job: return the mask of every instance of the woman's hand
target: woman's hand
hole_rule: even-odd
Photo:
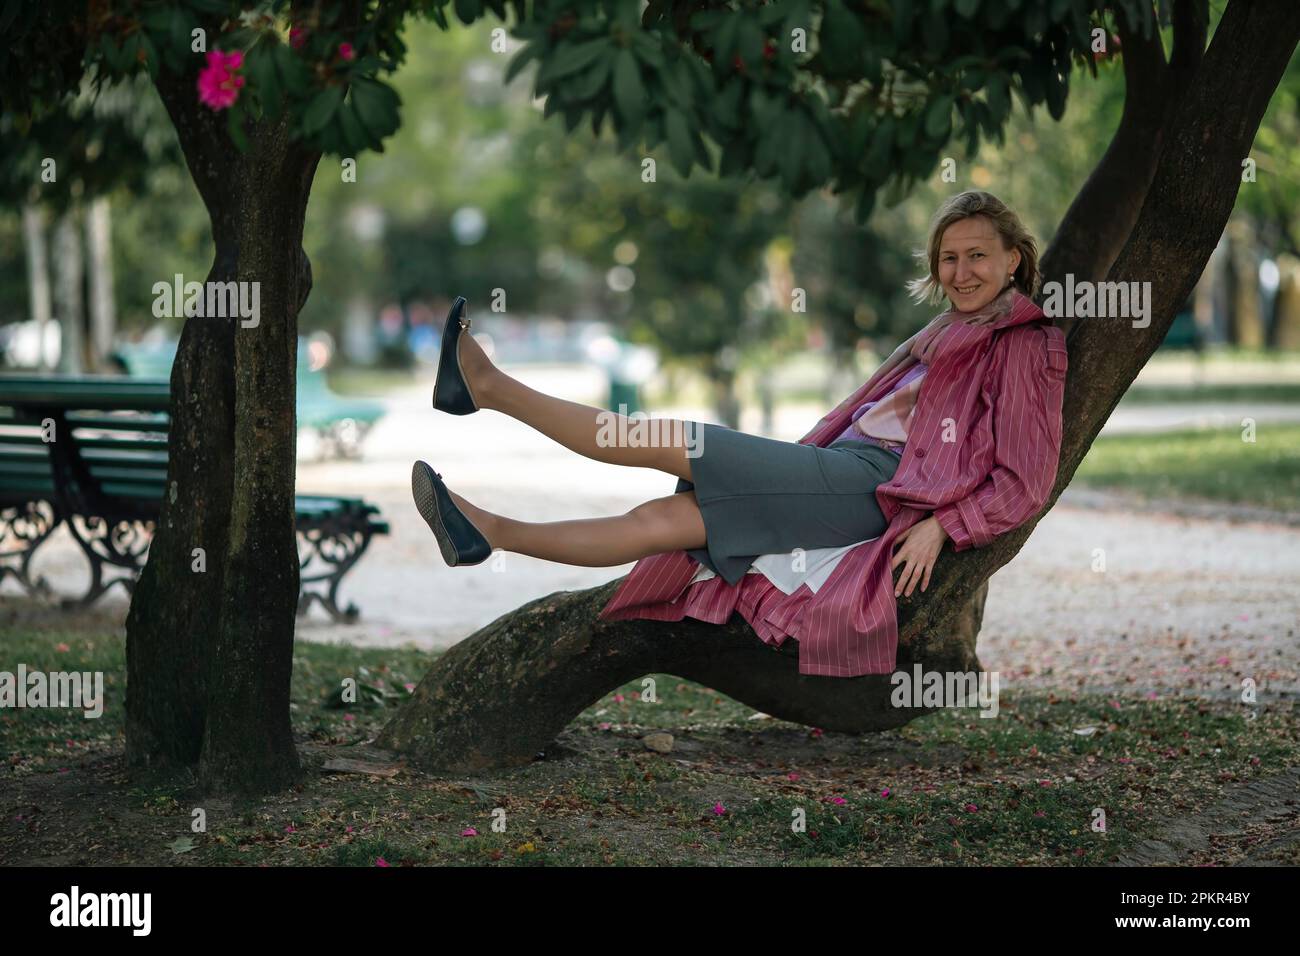
[[[904,568],[897,580],[895,594],[896,598],[906,589],[906,596],[910,597],[919,579],[922,592],[927,588],[935,561],[948,536],[936,518],[932,515],[908,528],[895,539],[894,545],[903,544],[895,553],[892,560],[891,571],[904,562]]]

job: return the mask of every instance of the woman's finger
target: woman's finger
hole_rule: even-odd
[[[896,589],[896,597],[908,587],[910,580],[913,576],[915,568],[915,562],[910,560],[899,579]]]
[[[924,572],[924,576],[921,585],[922,592],[926,591],[930,582],[931,570],[934,563],[934,559],[932,559],[925,565]]]
[[[917,561],[912,567],[909,581],[904,595],[910,597],[918,584],[922,567],[921,561]]]

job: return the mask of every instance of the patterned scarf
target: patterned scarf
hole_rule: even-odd
[[[864,435],[892,444],[906,443],[917,400],[925,375],[923,370],[919,375],[906,371],[890,393],[868,407],[853,421],[853,426]],[[957,322],[978,325],[992,324],[1011,311],[1015,296],[1015,284],[1009,284],[1000,294],[980,309],[968,313],[951,308],[935,318],[913,340],[909,350],[909,364],[924,363],[926,370],[940,354],[940,341],[945,330]]]

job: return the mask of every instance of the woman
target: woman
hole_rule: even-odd
[[[1037,514],[1056,482],[1066,359],[1064,337],[1030,299],[1039,285],[1036,244],[1014,213],[986,191],[967,191],[946,202],[932,221],[925,257],[929,275],[910,284],[916,298],[934,303],[945,293],[952,306],[897,349],[872,377],[797,443],[781,442],[699,422],[670,422],[658,433],[684,436],[674,444],[622,447],[603,441],[609,412],[546,396],[497,371],[469,335],[457,335],[469,322],[449,319],[434,406],[461,415],[488,406],[517,418],[582,455],[610,463],[659,469],[679,477],[675,493],[637,506],[623,516],[532,524],[489,513],[446,489],[439,476],[421,461],[412,473],[415,499],[449,564],[479,563],[496,547],[575,565],[606,566],[641,559],[600,614],[605,619],[679,620],[686,615],[719,624],[739,610],[762,640],[779,646],[788,636],[799,640],[799,673],[834,677],[892,672],[897,641],[896,599],[927,588],[938,553],[949,539],[957,550],[981,546]]]

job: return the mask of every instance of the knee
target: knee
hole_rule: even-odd
[[[665,498],[648,501],[634,507],[627,514],[627,518],[633,525],[638,539],[659,550],[665,551],[688,547],[702,546],[704,535],[703,523],[698,517],[698,506],[694,504],[694,492],[687,492]],[[695,509],[696,517],[691,514],[691,508]]]
[[[636,506],[627,513],[627,517],[633,526],[636,539],[657,550],[670,550],[676,546],[674,541],[681,536],[677,531],[669,503],[661,500],[652,500]]]

